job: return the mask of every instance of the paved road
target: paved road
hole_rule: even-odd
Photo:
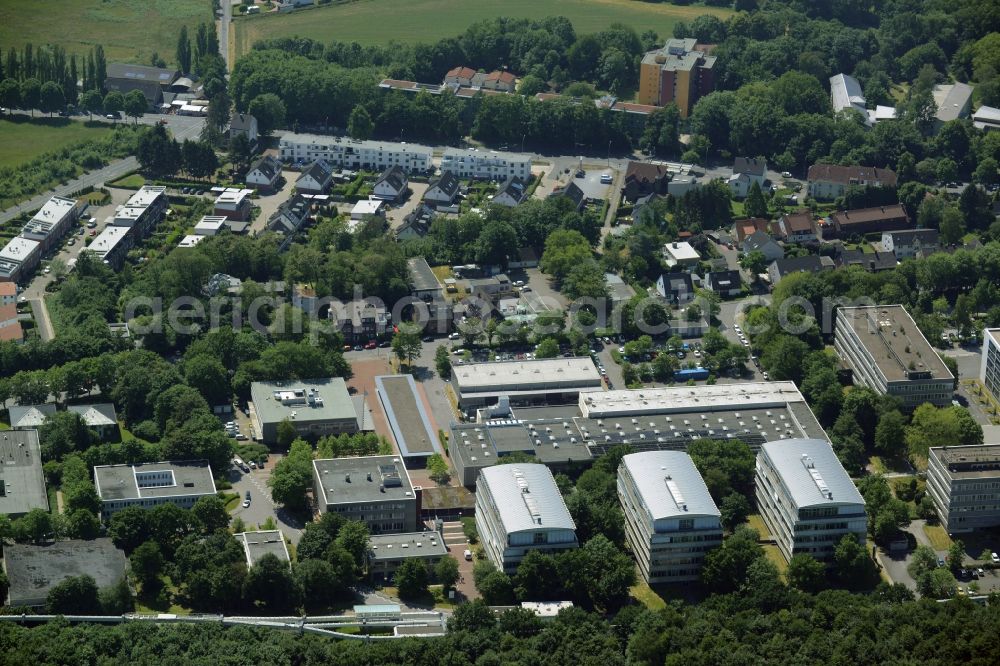
[[[274,518],[278,529],[296,545],[302,536],[302,524],[285,509],[277,507],[271,498],[270,490],[267,486],[267,481],[276,463],[282,456],[278,454],[270,454],[265,468],[253,470],[247,475],[232,467],[229,472],[229,479],[232,484],[232,491],[240,494],[241,501],[249,491],[251,498],[251,505],[245,508],[240,505],[232,513],[233,518],[239,516],[250,530],[266,522],[268,518]]]
[[[231,68],[229,42],[230,27],[232,19],[232,5],[230,0],[222,0],[221,4],[222,8],[222,15],[217,23],[218,29],[218,39],[220,54],[226,64],[227,73]]]

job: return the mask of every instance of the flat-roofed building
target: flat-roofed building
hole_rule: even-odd
[[[446,148],[442,158],[441,171],[450,171],[457,177],[463,179],[473,178],[503,182],[509,178],[516,177],[528,181],[531,175],[531,156],[527,154],[475,149]]]
[[[38,434],[37,430],[12,430],[0,432],[0,514],[4,514],[13,519],[21,516],[36,508],[49,510],[48,500],[43,472]]]
[[[189,510],[200,497],[215,496],[217,491],[211,467],[206,460],[192,461],[174,461],[98,466],[94,467],[95,486],[102,503],[102,518],[107,520],[115,513],[127,507],[136,506],[147,509],[169,502]]]
[[[425,301],[435,300],[443,296],[443,288],[441,284],[424,257],[415,257],[408,260],[408,269],[411,285],[411,295]]]
[[[528,552],[556,553],[579,547],[574,522],[550,471],[544,464],[519,464],[494,465],[481,471],[476,494],[476,522],[481,543],[488,558],[498,569],[512,574]]]
[[[602,379],[590,357],[574,357],[466,364],[452,368],[452,379],[460,407],[465,408],[481,406],[497,402],[501,396],[507,396],[512,404],[549,403],[573,402],[582,391],[598,391],[602,389]]]
[[[99,538],[91,540],[73,540],[59,541],[46,545],[4,544],[3,569],[9,580],[8,594],[5,602],[7,606],[40,608],[46,606],[48,594],[54,587],[68,578],[84,575],[90,576],[99,588],[110,587],[126,577],[127,564],[124,552],[116,547],[109,538]]]
[[[79,205],[76,200],[57,196],[52,196],[22,229],[20,236],[28,239],[38,241],[41,245],[41,251],[43,255],[57,244],[60,239],[66,234],[79,217]]]
[[[864,500],[837,457],[828,441],[819,439],[792,439],[764,443],[757,455],[755,476],[757,506],[764,521],[783,556],[789,561],[794,554],[805,553],[827,564],[832,560],[835,548],[845,535],[852,534],[864,545],[867,531],[867,519]]]
[[[136,240],[146,237],[151,233],[154,227],[162,218],[169,204],[165,186],[158,186],[144,185],[131,196],[125,204],[117,208],[112,219],[112,225],[132,229]]]
[[[723,532],[720,520],[720,513],[709,493],[706,485],[688,453],[676,451],[650,451],[624,455],[618,469],[617,490],[624,514],[626,539],[646,583],[666,583],[698,580],[706,552],[721,544]]]
[[[1000,328],[988,328],[984,330],[981,357],[980,373],[979,379],[996,400],[1000,401]]]
[[[25,238],[21,236],[15,236],[0,251],[0,264],[2,264],[3,280],[13,282],[24,282],[39,264],[42,254],[41,245],[38,241]]]
[[[218,216],[238,221],[244,221],[249,219],[252,206],[251,195],[254,190],[248,189],[227,188],[218,195],[214,203],[214,216]]]
[[[216,215],[212,216],[203,216],[194,228],[194,234],[200,236],[212,236],[216,235],[226,227],[227,216],[223,215]]]
[[[263,443],[269,445],[277,442],[277,429],[281,422],[287,420],[300,436],[313,440],[320,437],[361,431],[365,414],[360,414],[341,377],[265,382],[253,382],[251,386],[252,418],[258,435]]]
[[[640,62],[638,102],[644,105],[666,106],[671,103],[676,104],[682,118],[687,118],[700,98],[712,92],[715,86],[714,66],[717,57],[709,55],[706,47],[699,45],[694,38],[668,40],[662,48],[646,53]]]
[[[264,531],[245,532],[234,534],[234,538],[243,546],[246,557],[248,567],[254,566],[264,556],[270,554],[275,556],[280,561],[290,564],[290,556],[282,533],[278,530],[268,530]]]
[[[418,388],[412,376],[408,374],[376,376],[375,380],[376,392],[384,411],[400,454],[410,468],[421,468],[426,466],[427,459],[434,454],[444,454],[435,431],[432,426],[423,401],[418,393]]]
[[[939,355],[930,345],[902,305],[880,305],[860,307],[840,307],[836,313],[834,339],[835,349],[842,362],[853,371],[854,383],[867,386],[879,393],[893,395],[901,400],[904,408],[912,409],[926,402],[942,407],[950,405],[955,387],[955,379]]]
[[[973,93],[973,87],[961,82],[957,82],[953,84],[939,84],[935,86],[932,92],[937,109],[935,116],[935,129],[939,129],[944,123],[959,119],[968,117],[970,113]]]
[[[430,578],[434,578],[434,567],[442,558],[448,556],[448,548],[439,532],[426,530],[421,532],[373,535],[369,538],[367,557],[367,568],[369,577],[374,581],[391,581],[396,570],[407,560],[416,560],[421,562],[427,567]]]
[[[334,512],[345,518],[365,523],[372,534],[411,532],[417,531],[418,500],[407,470],[401,459],[394,456],[365,456],[330,459],[313,460],[314,496],[319,513]]]
[[[432,168],[432,160],[433,152],[431,148],[420,145],[307,134],[286,133],[280,138],[279,147],[282,160],[287,162],[310,163],[318,159],[324,159],[338,167],[352,169],[365,169],[381,171],[393,166],[401,166],[407,173],[426,172]]]
[[[978,529],[987,529],[1000,525],[1000,445],[933,447],[929,449],[927,476],[927,490],[935,505],[941,524],[949,533],[966,532]]]
[[[667,265],[672,268],[680,266],[683,267],[696,266],[701,260],[700,254],[694,249],[690,243],[674,241],[663,246],[663,252],[665,259]]]
[[[121,269],[129,252],[134,245],[134,236],[130,232],[130,228],[122,226],[108,225],[84,250],[95,255],[98,260],[106,264],[116,271]]]

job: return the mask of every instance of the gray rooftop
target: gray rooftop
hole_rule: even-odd
[[[525,389],[536,387],[600,387],[601,379],[596,367],[590,357],[560,358],[466,364],[453,367],[452,372],[454,381],[462,393],[476,393],[480,392]]]
[[[840,504],[864,504],[863,498],[841,464],[828,441],[817,439],[794,439],[764,443],[760,455],[768,458],[798,509],[809,507]]]
[[[335,421],[359,418],[347,389],[346,384],[341,377],[302,380],[296,380],[265,382],[253,382],[251,386],[251,395],[256,412],[262,423],[277,423],[287,418],[296,422]]]
[[[415,257],[408,260],[409,273],[413,288],[416,291],[422,292],[442,289],[441,285],[428,263],[423,257]]]
[[[441,557],[448,554],[448,550],[440,534],[434,531],[373,535],[369,539],[369,557],[374,561],[396,559],[407,557]]]
[[[7,514],[13,516],[24,514],[35,508],[49,509],[45,484],[43,475],[38,434],[36,430],[11,430],[0,433],[0,493],[0,514]]]
[[[321,481],[327,505],[382,501],[405,500],[414,498],[413,488],[407,471],[400,457],[394,456],[365,456],[314,460],[313,465],[316,474]]]
[[[197,461],[169,461],[126,465],[94,466],[96,491],[103,501],[197,495],[212,495],[216,493],[216,488],[209,463],[203,460]]]
[[[488,492],[497,508],[501,522],[507,534],[526,531],[560,529],[575,530],[575,524],[557,487],[552,473],[546,466],[539,464],[504,464],[483,469],[478,480],[478,492]]]
[[[290,557],[281,532],[277,530],[246,532],[233,535],[243,547],[246,554],[248,566],[252,566],[267,554],[273,554],[281,561],[290,562]]]
[[[947,470],[950,478],[959,479],[1000,478],[1000,445],[959,446],[930,447],[930,457],[939,459]]]
[[[18,406],[10,406],[9,413],[11,427],[15,429],[24,429],[39,428],[47,418],[56,412],[56,405],[51,403],[46,404]]]
[[[88,427],[117,426],[117,421],[116,412],[113,404],[109,403],[92,404],[72,405],[67,406],[67,411],[79,414]]]
[[[99,538],[89,541],[77,540],[56,542],[45,546],[10,544],[4,546],[4,567],[10,582],[8,602],[11,606],[26,605],[36,606],[45,604],[50,589],[67,578],[86,574],[93,577],[99,588],[111,586],[126,575],[126,557],[108,538]]]
[[[679,517],[710,516],[719,517],[720,513],[714,502],[702,477],[688,454],[680,451],[650,451],[625,455],[621,461],[634,481],[641,503],[654,521]]]
[[[401,454],[405,457],[416,456],[427,456],[441,452],[437,435],[432,428],[424,405],[420,398],[413,377],[407,374],[379,376],[375,378],[377,394],[384,408]]]
[[[936,351],[930,345],[902,304],[858,307],[842,307],[837,310],[837,317],[845,319],[864,347],[875,361],[888,381],[903,381],[909,379],[953,379],[952,375]]]
[[[935,85],[933,95],[938,108],[935,116],[939,121],[944,122],[955,120],[967,114],[969,110],[968,106],[973,93],[973,88],[965,83],[957,82],[953,84]]]

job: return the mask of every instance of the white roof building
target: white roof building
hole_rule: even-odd
[[[199,222],[194,226],[194,234],[201,236],[212,236],[218,234],[224,227],[227,220],[227,216],[216,216],[203,216]]]
[[[36,258],[36,254],[40,251],[41,244],[37,241],[16,236],[7,243],[0,251],[0,258],[18,262],[24,264],[30,263]]]
[[[383,201],[375,199],[359,200],[353,207],[350,214],[352,220],[360,220],[369,215],[377,215],[381,212],[384,205]]]
[[[852,109],[862,114],[864,118],[868,119],[868,113],[866,107],[866,101],[859,83],[856,79],[848,75],[841,73],[830,77],[831,95],[831,104],[835,113],[848,109]]]
[[[478,480],[476,498],[476,518],[482,545],[488,557],[499,569],[512,572],[528,552],[538,549],[547,552],[559,551],[578,547],[574,523],[549,468],[541,464],[504,464],[483,469]]]
[[[454,366],[452,372],[453,384],[462,407],[479,406],[495,402],[503,395],[513,403],[533,402],[551,395],[557,395],[571,400],[583,391],[601,391],[602,378],[590,357],[560,358],[466,364]]]
[[[664,245],[663,252],[668,266],[673,267],[678,265],[685,266],[697,264],[701,260],[701,256],[693,247],[689,242],[671,242]]]
[[[981,106],[972,116],[974,126],[978,129],[986,131],[989,130],[996,130],[1000,129],[1000,109],[988,106]]]

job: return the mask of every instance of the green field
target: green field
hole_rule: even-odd
[[[393,40],[402,43],[427,43],[458,35],[474,22],[499,15],[520,18],[541,18],[561,15],[570,18],[578,34],[596,33],[616,21],[633,26],[639,33],[652,28],[662,37],[669,37],[676,21],[688,21],[702,14],[730,15],[731,10],[699,6],[679,6],[641,2],[636,0],[507,0],[499,5],[477,0],[410,0],[404,4],[398,0],[360,0],[348,4],[327,6],[281,14],[268,14],[234,19],[236,54],[242,54],[249,50],[255,41],[265,38],[300,36],[326,43],[336,40],[371,45],[386,44]]]
[[[186,24],[192,40],[197,23],[214,21],[209,0],[43,0],[34,4],[17,0],[0,0],[0,39],[5,55],[8,48],[15,47],[19,50],[28,42],[36,47],[48,44],[60,44],[71,54],[86,54],[96,44],[102,44],[108,61],[148,64],[154,50],[169,64],[173,64],[177,38],[181,26]]]
[[[57,150],[68,144],[100,138],[111,132],[110,125],[95,123],[91,125],[83,122],[68,120],[64,118],[45,118],[37,117],[33,120],[22,116],[15,121],[0,120],[0,145],[4,146],[0,154],[0,167],[16,166],[27,162],[44,153]]]

